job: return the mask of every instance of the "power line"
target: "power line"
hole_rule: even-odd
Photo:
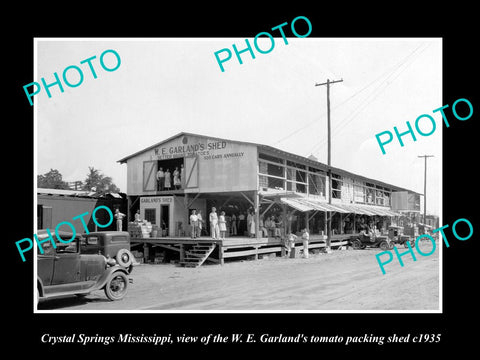
[[[388,77],[408,60],[412,56],[425,44],[422,43],[404,58],[388,70],[383,73],[378,77],[369,83],[349,97],[342,102],[333,107],[332,106],[332,111],[337,109],[361,93],[366,89],[370,87],[370,86],[378,81],[388,73]],[[278,144],[282,142],[292,136],[296,134],[310,126],[318,122],[318,120],[322,117],[317,117],[312,121],[301,127],[293,131],[274,143],[274,145]],[[342,124],[342,120],[336,125],[338,126]]]
[[[328,139],[328,168],[329,190],[329,195],[328,199],[330,205],[332,201],[332,183],[331,160],[331,142],[330,107],[330,85],[336,83],[343,82],[343,79],[330,81],[328,78],[327,81],[323,83],[316,83],[315,86],[321,86],[326,85],[327,89],[327,117]],[[327,234],[327,241],[326,245],[328,250],[330,248],[331,240],[331,222],[332,216],[328,217]]]
[[[390,85],[403,73],[414,60],[414,58],[410,64],[408,64],[395,75],[395,72],[403,65],[407,62],[410,57],[414,55],[419,49],[423,44],[418,47],[391,70],[387,76],[366,98],[363,103],[358,106],[346,117],[338,123],[336,129],[332,132],[337,135],[357,116],[372,102]],[[322,141],[313,147],[310,153],[317,151],[323,146],[324,146],[326,141],[322,139]],[[428,43],[417,55],[417,57],[429,47]],[[378,77],[375,81],[371,82],[368,86],[377,81]],[[393,78],[389,80],[391,76],[395,76]],[[363,89],[359,91],[360,93]]]

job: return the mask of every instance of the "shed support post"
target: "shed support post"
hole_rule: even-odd
[[[188,195],[189,194],[185,193],[184,200],[184,225],[183,223],[184,236],[188,237],[190,235],[189,222],[189,212],[188,208],[189,206]]]
[[[309,227],[309,217],[310,211],[306,211],[305,214],[305,228],[306,228],[308,232],[310,232]]]
[[[144,259],[144,263],[147,263],[148,262],[149,254],[149,250],[148,245],[147,243],[143,243],[143,251]]]
[[[183,262],[185,259],[185,252],[184,245],[182,244],[180,244],[180,262]]]
[[[257,239],[261,239],[261,235],[259,229],[260,229],[259,224],[260,217],[259,210],[260,210],[259,205],[259,196],[258,191],[255,191],[254,194],[254,204],[255,220],[254,218],[255,226],[255,234]]]
[[[218,243],[219,257],[219,261],[221,265],[224,265],[224,250],[223,243]]]

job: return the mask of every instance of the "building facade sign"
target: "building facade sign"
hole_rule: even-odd
[[[144,197],[140,198],[140,202],[142,203],[149,204],[169,204],[173,202],[173,197],[171,196],[154,196],[150,197]]]
[[[203,159],[208,160],[220,158],[238,158],[243,156],[243,152],[234,151],[230,143],[226,141],[222,141],[205,139],[183,136],[183,137],[171,143],[160,146],[153,149],[153,154],[152,159],[161,160],[186,157],[192,157],[198,155],[202,157]]]

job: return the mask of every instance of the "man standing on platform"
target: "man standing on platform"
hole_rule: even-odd
[[[191,238],[194,239],[197,237],[198,221],[198,217],[196,213],[196,210],[192,210],[192,214],[190,216],[191,235]]]
[[[210,230],[211,230],[210,234],[213,240],[219,239],[219,231],[218,220],[218,216],[216,212],[216,208],[214,207],[213,206],[210,215],[209,213]]]

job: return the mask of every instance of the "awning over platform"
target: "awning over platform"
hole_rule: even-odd
[[[308,211],[315,210],[315,208],[300,199],[286,198],[280,198],[280,201],[285,204],[299,211],[305,212]]]
[[[295,209],[303,212],[315,210],[325,212],[353,213],[355,214],[373,216],[397,216],[402,215],[387,208],[376,206],[357,204],[331,204],[312,199],[299,197],[295,198],[287,198],[283,197],[279,200],[285,204],[290,206]]]

